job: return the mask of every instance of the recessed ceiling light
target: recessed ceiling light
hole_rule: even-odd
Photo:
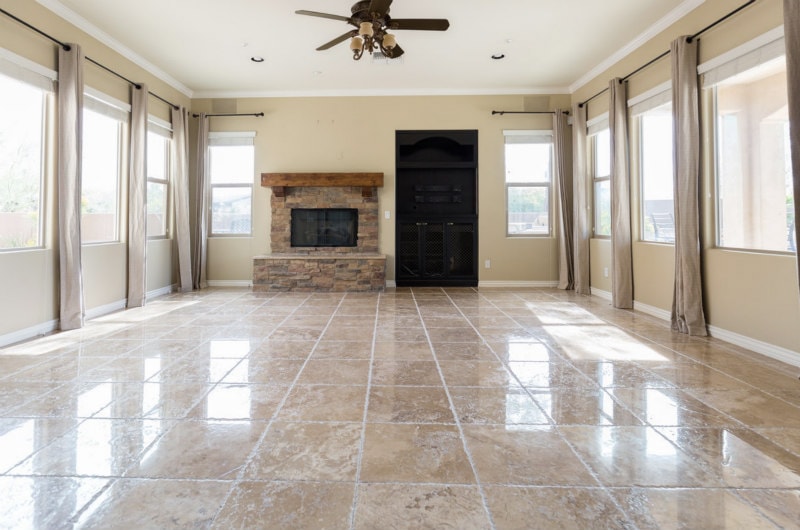
[[[499,53],[495,53],[497,54],[494,54],[490,57],[494,60],[500,60],[505,58],[505,54]]]
[[[260,63],[264,62],[265,59],[263,57],[259,56],[254,56],[250,58],[251,61],[256,63]]]
[[[318,76],[323,74],[323,72],[318,70],[314,70],[316,71],[313,71],[313,75]]]

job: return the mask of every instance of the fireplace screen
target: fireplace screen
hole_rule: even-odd
[[[331,208],[329,209],[291,209],[291,247],[356,247],[357,241],[358,209]]]

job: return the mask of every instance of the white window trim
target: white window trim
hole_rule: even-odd
[[[3,73],[20,81],[28,83],[50,92],[54,92],[54,83],[58,78],[57,72],[28,59],[3,48],[0,48],[0,73]]]
[[[254,187],[252,179],[249,183],[215,184],[211,184],[211,175],[209,175],[208,184],[209,201],[208,204],[208,238],[253,238],[253,213]],[[212,196],[212,191],[214,187],[219,188],[249,188],[251,191],[250,230],[246,233],[227,234],[229,233],[215,233],[213,230],[213,218],[211,198]],[[209,133],[209,147],[218,146],[254,146],[255,143],[256,131],[214,131]]]
[[[528,183],[512,183],[504,182],[505,194],[505,215],[506,237],[511,238],[548,238],[553,236],[553,186],[552,177],[553,179],[554,147],[554,139],[552,130],[503,130],[504,140],[504,145],[511,144],[526,144],[530,143],[551,145],[551,152],[550,161],[551,165],[550,172],[551,177],[550,181],[544,182],[544,181]],[[508,232],[509,210],[508,205],[509,187],[527,187],[532,188],[539,187],[547,189],[548,205],[548,231],[544,234],[512,234]]]
[[[171,160],[171,147],[168,142],[166,153],[165,179],[154,178],[147,176],[146,181],[148,183],[160,184],[166,186],[166,205],[164,225],[164,233],[157,235],[148,235],[147,240],[161,240],[170,238],[170,213],[169,208],[172,198],[172,190],[170,184],[172,179],[171,170],[172,165]],[[166,133],[162,124],[169,123],[149,115],[148,122],[148,131],[165,138],[170,142],[172,141],[171,129]]]
[[[779,57],[785,55],[784,28],[780,26],[755,38],[748,42],[699,65],[698,73],[702,78],[702,88],[708,88],[742,72]]]
[[[590,150],[589,163],[592,198],[592,222],[591,226],[592,232],[592,237],[598,239],[610,239],[611,235],[602,234],[598,234],[596,230],[597,213],[595,189],[598,182],[610,182],[611,178],[611,174],[598,177],[595,172],[596,170],[596,137],[599,133],[609,129],[609,125],[608,112],[593,119],[594,124],[586,126],[591,130],[588,136],[588,145]]]
[[[604,130],[609,128],[609,112],[602,113],[604,114],[599,115],[592,119],[587,121],[587,136],[592,136]]]
[[[634,117],[661,106],[672,101],[672,85],[671,81],[667,81],[639,95],[629,99],[627,103],[629,110],[629,116]]]

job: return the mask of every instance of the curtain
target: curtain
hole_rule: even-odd
[[[796,242],[800,244],[800,3],[796,0],[784,0],[784,22],[787,74],[790,124],[790,141],[793,177],[794,207],[794,220]],[[798,270],[798,280],[800,283],[800,250],[797,254]]]
[[[207,246],[208,224],[208,176],[209,170],[208,165],[209,121],[205,114],[200,114],[199,118],[197,144],[197,163],[195,185],[195,199],[196,211],[192,242],[192,276],[194,289],[202,289],[207,287]]]
[[[554,158],[554,178],[557,189],[557,196],[560,226],[559,233],[559,289],[568,290],[574,289],[573,221],[573,194],[571,174],[569,163],[572,157],[571,148],[571,134],[568,123],[568,113],[561,110],[556,110],[553,117]]]
[[[171,116],[173,135],[171,146],[171,156],[173,187],[173,204],[175,221],[174,234],[178,267],[178,282],[180,291],[185,292],[193,290],[190,238],[189,190],[188,167],[188,111],[182,107],[178,109],[172,107]]]
[[[146,286],[146,257],[147,235],[146,229],[147,215],[147,134],[148,112],[148,90],[145,84],[131,87],[131,106],[129,184],[128,209],[128,279],[127,308],[141,307],[145,304]]]
[[[58,187],[58,221],[60,284],[60,330],[68,330],[82,328],[84,321],[84,307],[82,279],[80,220],[81,216],[81,173],[83,114],[83,66],[84,58],[80,46],[70,43],[66,51],[63,46],[59,47],[58,116],[58,165],[57,169]]]
[[[630,186],[627,99],[627,84],[618,77],[610,81],[610,101],[609,123],[611,150],[611,176],[610,181],[611,197],[612,291],[612,303],[615,308],[633,309],[633,281],[631,227]]]
[[[576,104],[573,108],[573,125],[572,129],[573,141],[573,201],[574,215],[573,219],[574,227],[574,287],[577,294],[589,295],[591,291],[590,274],[590,249],[591,227],[589,197],[589,182],[587,172],[587,107]]]
[[[689,41],[689,37],[683,36],[671,42],[673,129],[673,146],[675,249],[675,280],[671,320],[673,329],[682,333],[697,336],[707,336],[707,331],[703,308],[701,264],[699,206],[700,142],[699,102],[697,67],[697,40]]]

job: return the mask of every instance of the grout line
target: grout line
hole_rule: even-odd
[[[358,450],[353,500],[350,517],[350,529],[353,530],[355,526],[359,497],[359,487],[361,480],[362,462],[365,442],[370,393],[372,386],[372,380],[374,367],[375,351],[378,327],[382,292],[379,292],[377,297],[373,327],[372,339],[367,383],[360,441]]]
[[[480,497],[487,517],[492,529],[496,528],[492,513],[489,507],[487,498],[478,473],[474,460],[467,444],[463,429],[449,389],[441,368],[436,352],[435,348],[429,334],[422,315],[419,304],[412,289],[411,294],[417,309],[422,326],[429,345],[431,349],[436,368],[449,404],[462,445],[464,451],[474,476]],[[451,304],[455,305],[452,301],[448,295]],[[446,294],[443,288],[441,291]]]

